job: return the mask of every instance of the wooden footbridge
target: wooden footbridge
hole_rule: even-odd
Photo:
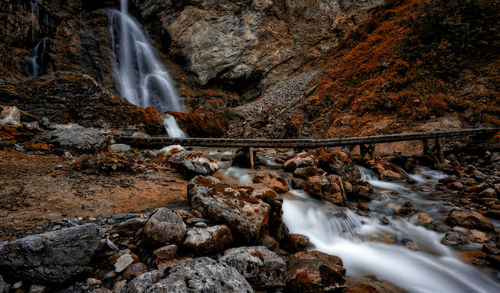
[[[359,145],[362,154],[369,154],[373,157],[374,148],[374,144],[407,141],[422,141],[424,146],[424,153],[434,153],[438,158],[442,158],[442,150],[440,139],[448,137],[490,137],[496,134],[500,128],[480,128],[478,129],[466,129],[434,132],[412,133],[357,137],[325,139],[249,139],[227,138],[175,138],[160,136],[162,137],[145,137],[121,136],[116,138],[117,142],[126,144],[137,147],[157,148],[172,145],[212,147],[257,148],[255,147],[270,148],[318,148],[322,147],[355,146]],[[435,139],[434,148],[429,148],[429,140]]]

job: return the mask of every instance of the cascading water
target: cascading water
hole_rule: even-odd
[[[110,17],[111,23],[110,30],[112,46],[112,53],[114,77],[117,83],[120,95],[128,100],[132,104],[142,107],[155,107],[159,112],[172,111],[183,112],[183,107],[177,94],[169,73],[159,60],[154,49],[150,43],[146,35],[135,20],[128,13],[128,0],[120,0],[121,7],[121,11],[110,9]],[[164,121],[169,136],[180,137],[185,137],[184,133],[177,125],[173,117],[168,117]]]
[[[45,37],[40,41],[36,44],[33,50],[33,56],[25,58],[25,64],[27,68],[25,69],[26,73],[32,77],[37,77],[43,75],[43,65],[45,61],[44,59],[46,54],[47,44],[49,38]]]
[[[303,234],[309,237],[312,249],[339,256],[343,260],[348,276],[359,277],[366,275],[376,275],[395,284],[408,292],[500,292],[500,282],[475,268],[460,261],[454,251],[440,242],[444,234],[429,230],[421,226],[416,225],[410,220],[398,217],[391,217],[392,213],[385,210],[386,206],[399,204],[410,199],[416,208],[419,207],[437,218],[441,218],[441,214],[431,210],[438,210],[442,205],[440,201],[431,201],[424,198],[427,194],[426,187],[431,186],[446,175],[440,172],[422,168],[420,174],[408,174],[425,191],[421,192],[407,187],[402,183],[380,181],[371,170],[360,168],[362,177],[374,185],[380,196],[369,204],[372,211],[369,217],[360,216],[351,211],[312,198],[302,190],[289,190],[294,197],[285,197],[283,204],[283,220],[291,233]],[[226,176],[239,179],[241,184],[250,183],[248,169],[229,167],[221,172]],[[395,244],[382,243],[389,235],[394,238]],[[413,248],[417,247],[418,251],[405,247],[403,243],[413,243]],[[382,216],[388,218],[389,223],[383,223],[379,220]]]
[[[393,283],[410,292],[500,292],[500,283],[475,268],[460,261],[450,248],[440,243],[443,234],[417,226],[405,219],[397,217],[393,218],[380,207],[390,205],[392,199],[388,196],[383,196],[369,204],[372,211],[370,218],[360,216],[349,210],[333,214],[326,208],[330,205],[311,198],[302,191],[292,190],[291,193],[295,195],[295,199],[285,198],[283,205],[283,219],[291,233],[299,233],[309,237],[314,249],[341,257],[349,276],[362,276],[368,274],[374,274]],[[394,193],[398,196],[412,192],[401,184],[381,181],[375,178],[371,172],[365,169],[361,169],[362,176],[379,189]],[[413,242],[419,250],[415,251],[402,246],[386,244],[375,240],[379,238],[383,239],[391,234],[397,242]],[[414,204],[429,208],[431,204],[414,193],[411,198]],[[422,176],[419,184],[430,183],[443,174],[427,172],[435,178],[426,179]],[[383,224],[377,219],[384,215],[389,218],[389,224]],[[435,210],[440,202],[433,202]],[[411,197],[402,197],[406,200]]]

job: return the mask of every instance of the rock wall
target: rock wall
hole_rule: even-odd
[[[383,0],[355,1],[327,0],[275,1],[269,0],[223,1],[205,0],[177,1],[173,0],[129,0],[129,10],[145,27],[167,65],[172,70],[183,98],[187,100],[188,109],[201,107],[193,99],[221,96],[225,106],[234,102],[236,92],[238,103],[258,96],[271,85],[290,76],[308,62],[316,60],[337,46],[342,39],[362,21],[369,9],[381,4]],[[110,62],[109,21],[106,8],[118,8],[118,1],[26,0],[5,0],[0,3],[0,53],[7,58],[0,59],[0,80],[19,81],[31,74],[26,58],[33,57],[33,49],[43,38],[47,38],[47,49],[40,64],[42,74],[58,71],[72,71],[88,74],[108,88],[114,87]],[[215,89],[217,92],[203,92],[204,89]]]

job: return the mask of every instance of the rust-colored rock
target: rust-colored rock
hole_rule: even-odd
[[[287,276],[288,275],[287,291],[292,292],[331,292],[337,290],[342,290],[345,286],[345,270],[341,259],[335,256],[328,255],[317,251],[313,251],[311,252],[299,252],[291,256],[288,266]]]

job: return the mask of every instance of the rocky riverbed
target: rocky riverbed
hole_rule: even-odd
[[[500,153],[491,150],[451,153],[440,164],[431,157],[391,155],[370,160],[348,150],[321,149],[299,152],[289,149],[256,149],[256,168],[248,169],[247,153],[235,150],[185,149],[179,146],[169,146],[160,150],[134,149],[126,145],[113,144],[111,134],[90,128],[59,125],[26,121],[30,116],[11,108],[5,108],[2,129],[4,136],[0,158],[2,191],[0,214],[3,241],[0,245],[0,292],[342,292],[397,292],[453,288],[489,290],[499,288],[499,225]],[[398,262],[393,265],[404,276],[395,275],[384,258]],[[423,281],[429,272],[436,276],[432,285]]]

